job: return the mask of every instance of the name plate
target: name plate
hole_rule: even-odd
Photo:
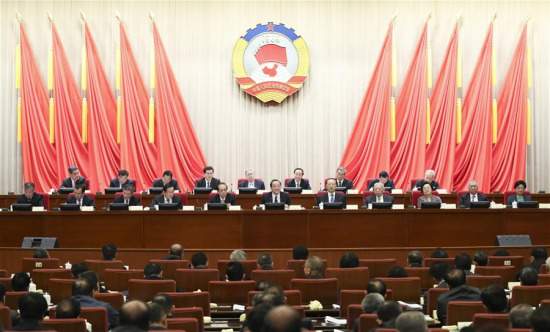
[[[194,211],[195,209],[195,207],[193,206],[186,205],[182,207],[182,211]]]
[[[399,210],[403,210],[404,208],[404,204],[393,204],[392,207],[392,209]]]
[[[394,189],[390,192],[393,194],[403,194],[403,190],[401,189]]]
[[[241,206],[239,205],[232,205],[228,207],[228,210],[231,211],[239,211],[241,210]]]
[[[290,210],[300,210],[302,209],[301,205],[291,205],[287,208]]]
[[[447,209],[455,209],[457,208],[456,205],[457,204],[443,203],[442,202],[442,208]],[[443,204],[444,204],[446,205],[443,206]]]
[[[359,194],[359,190],[357,189],[348,189],[347,192],[347,194]]]
[[[448,193],[446,189],[444,189],[441,188],[436,190],[439,194],[446,194]]]
[[[539,203],[539,208],[549,209],[550,207],[550,203]]]
[[[130,206],[128,207],[129,211],[143,211],[144,209],[144,207],[142,206]]]
[[[302,190],[302,194],[313,194],[314,193],[313,190]]]
[[[257,194],[262,195],[267,192],[269,191],[265,190],[257,190]]]
[[[349,204],[346,206],[346,210],[358,210],[358,205],[354,204]]]
[[[92,206],[81,206],[81,211],[88,211],[86,212],[94,211],[94,207]]]
[[[32,209],[33,212],[40,212],[44,211],[44,207],[42,206],[33,206]]]

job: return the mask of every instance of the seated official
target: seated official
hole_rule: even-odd
[[[327,203],[342,202],[344,206],[345,209],[346,207],[346,197],[344,194],[335,191],[336,187],[336,182],[338,181],[334,178],[329,178],[328,180],[327,178],[326,188],[327,193],[323,193],[317,196],[317,200],[316,202],[318,206],[321,202],[323,203]]]
[[[303,189],[310,190],[311,188],[309,182],[309,180],[303,178],[304,173],[303,169],[297,167],[294,171],[294,177],[293,179],[288,181],[285,185],[287,187],[300,187]]]
[[[323,274],[324,264],[321,258],[317,256],[312,256],[305,262],[304,267],[304,275],[305,275],[307,279],[323,279]]]
[[[266,194],[262,195],[261,202],[261,204],[270,203],[277,203],[281,202],[285,203],[285,207],[288,207],[291,203],[289,194],[286,193],[281,191],[281,183],[279,180],[275,179],[273,180],[272,180],[270,184],[271,192]]]
[[[210,203],[225,203],[230,206],[233,205],[237,205],[236,197],[233,193],[228,193],[228,188],[226,183],[222,182],[220,182],[218,186],[218,194],[215,195],[210,197]]]
[[[337,168],[336,175],[336,187],[345,187],[347,191],[348,190],[350,189],[354,189],[353,183],[350,179],[345,178],[347,171],[345,168],[341,166]]]
[[[182,201],[180,197],[174,195],[175,189],[173,184],[169,183],[168,183],[164,185],[162,194],[155,197],[152,202],[150,207],[153,208],[157,205],[164,203],[177,203],[178,205],[178,209],[182,209],[183,205]]]
[[[531,196],[527,195],[523,195],[526,188],[526,182],[523,180],[519,180],[515,182],[514,187],[516,194],[512,195],[509,196],[507,200],[507,207],[512,207],[513,202],[533,201],[532,200]]]
[[[114,178],[110,180],[110,185],[108,186],[115,188],[123,188],[126,184],[133,186],[135,189],[135,182],[132,180],[128,179],[129,175],[129,171],[123,169],[118,171],[118,178]]]
[[[384,188],[389,187],[391,191],[392,190],[396,188],[395,187],[393,180],[389,179],[389,173],[385,171],[381,171],[379,174],[379,178],[370,181],[367,186],[368,190],[373,190],[375,182],[376,183],[380,183],[382,184]]]
[[[163,187],[167,184],[170,183],[174,188],[174,190],[180,190],[178,183],[176,179],[173,179],[173,174],[170,170],[166,170],[163,174],[163,177],[159,179],[154,180],[153,185],[153,187]]]
[[[207,166],[203,168],[204,177],[197,180],[195,186],[195,187],[204,188],[211,188],[214,190],[218,190],[218,186],[220,182],[220,180],[216,178],[213,177],[214,173],[214,168],[211,166]]]
[[[371,203],[380,202],[389,202],[393,204],[394,203],[394,199],[391,195],[384,194],[384,186],[385,185],[380,182],[376,182],[378,183],[375,183],[373,188],[374,194],[370,195],[365,198],[364,205],[373,204]]]
[[[253,169],[246,169],[245,174],[246,180],[239,182],[238,185],[239,188],[255,188],[259,190],[265,190],[265,185],[263,181],[258,179],[255,179],[255,173]]]
[[[74,188],[74,195],[67,198],[66,203],[71,204],[78,204],[81,206],[91,206],[95,208],[94,199],[91,197],[84,194],[84,185],[80,184]]]
[[[432,190],[438,190],[439,186],[438,182],[434,180],[435,176],[435,171],[431,170],[426,170],[424,179],[418,180],[413,188],[413,190],[420,190],[423,183],[427,182],[431,184]]]
[[[489,201],[488,200],[487,196],[482,193],[478,193],[478,185],[476,181],[472,180],[468,182],[468,189],[469,193],[464,194],[460,196],[459,205],[460,206],[464,206],[465,208],[469,208],[470,206],[470,202],[487,201]]]
[[[123,186],[123,191],[121,196],[116,196],[113,202],[114,203],[122,203],[127,204],[130,206],[140,206],[141,202],[139,197],[135,195],[133,195],[134,191],[134,187],[129,184],[127,184]]]
[[[34,183],[30,182],[28,182],[24,184],[24,194],[20,195],[15,202],[17,204],[30,204],[33,206],[44,206],[43,197],[43,195],[36,193],[35,192],[35,187]]]
[[[424,182],[421,187],[422,193],[423,191],[423,196],[418,197],[417,206],[418,208],[422,208],[421,207],[422,202],[441,202],[441,200],[439,196],[433,195],[433,189],[432,185],[428,182]]]
[[[85,189],[86,184],[86,180],[85,178],[80,176],[80,174],[79,170],[77,166],[70,166],[68,170],[70,175],[71,176],[63,180],[61,186],[60,184],[60,188],[74,188],[78,185],[83,185]]]

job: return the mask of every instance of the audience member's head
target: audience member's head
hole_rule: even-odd
[[[407,265],[410,266],[417,267],[422,266],[423,259],[423,255],[420,251],[416,251],[416,250],[410,252],[407,257]]]
[[[261,298],[256,302],[261,303],[265,303],[269,304],[273,306],[277,306],[285,304],[286,297],[285,299],[285,297],[283,288],[280,286],[275,284],[271,284],[273,285],[268,286],[261,295]]]
[[[93,289],[88,280],[81,278],[76,280],[73,284],[72,289],[72,295],[75,296],[92,296],[93,292]]]
[[[29,286],[31,281],[29,275],[25,272],[19,272],[15,274],[14,274],[11,281],[12,289],[12,291],[27,291],[29,290]]]
[[[450,268],[450,267],[446,262],[440,261],[441,262],[436,262],[430,266],[429,271],[431,277],[438,283],[444,280],[445,275],[449,272]]]
[[[62,300],[57,304],[56,309],[56,314],[55,318],[60,319],[66,319],[79,318],[81,310],[81,306],[79,302],[71,298],[66,299]]]
[[[467,254],[463,253],[455,256],[455,267],[462,270],[466,271],[470,271],[471,270],[472,260],[470,256]]]
[[[408,274],[404,267],[398,265],[394,265],[388,272],[387,277],[390,278],[404,278],[408,277]]]
[[[409,311],[401,314],[397,317],[396,324],[397,330],[400,332],[424,332],[428,331],[428,330],[424,315],[418,311]]]
[[[430,255],[430,258],[447,258],[449,257],[447,253],[443,248],[439,247],[433,250]]]
[[[43,248],[37,248],[34,252],[32,258],[38,258],[42,259],[46,258],[50,258],[49,254],[47,250]]]
[[[509,252],[507,251],[509,250],[503,249],[497,249],[493,252],[493,256],[510,256]]]
[[[537,307],[531,315],[530,320],[531,325],[534,332],[546,332],[550,331],[550,306],[544,306],[542,307]]]
[[[147,304],[149,316],[149,323],[150,327],[156,327],[167,328],[167,322],[166,320],[167,316],[165,311],[162,306],[156,303],[152,302]]]
[[[149,312],[146,304],[138,300],[131,300],[123,305],[120,311],[119,316],[119,326],[134,326],[146,331],[149,329]]]
[[[264,291],[268,286],[272,285],[272,282],[267,280],[258,280],[256,283],[255,287],[255,291]]]
[[[229,281],[242,281],[246,277],[244,267],[239,261],[232,261],[228,263],[228,264],[226,272],[226,280]]]
[[[302,245],[299,245],[293,248],[293,259],[296,260],[305,260],[308,258],[309,254],[309,250],[306,246]]]
[[[155,276],[162,277],[162,269],[160,265],[156,263],[152,262],[150,262],[145,266],[144,271],[144,276],[147,277],[151,277]]]
[[[367,294],[376,293],[377,293],[385,297],[387,288],[385,283],[383,280],[377,279],[371,279],[367,284],[366,290]]]
[[[182,259],[183,257],[184,251],[184,247],[180,244],[172,244],[169,250],[169,255],[179,257],[179,259]]]
[[[22,320],[30,320],[41,321],[46,313],[48,308],[47,302],[43,295],[38,293],[33,292],[29,292],[23,294],[18,300],[18,307],[20,314]]]
[[[380,323],[383,322],[387,322],[391,320],[396,319],[402,312],[402,310],[399,304],[395,301],[387,301],[380,305],[377,311],[377,316]]]
[[[106,244],[102,247],[102,251],[103,259],[106,260],[113,260],[116,258],[117,252],[117,248],[113,243],[109,243],[107,244]]]
[[[89,270],[87,263],[83,262],[79,262],[71,265],[71,272],[74,279],[75,277],[75,279],[80,277],[81,273],[85,272]]]
[[[531,261],[538,260],[545,260],[549,257],[548,256],[546,249],[543,247],[537,247],[532,249],[530,259]]]
[[[538,283],[538,273],[534,268],[530,267],[525,267],[521,270],[519,278],[522,286],[536,286]]]
[[[264,327],[264,323],[267,313],[274,307],[268,303],[257,303],[252,309],[246,316],[246,319],[244,323],[245,330],[248,330],[252,332],[262,332]],[[261,296],[262,294],[257,294]]]
[[[376,313],[380,305],[385,301],[384,297],[380,294],[376,293],[368,293],[364,298],[361,303],[362,309],[364,313]]]
[[[446,274],[444,279],[447,283],[450,289],[452,289],[466,284],[466,276],[464,270],[458,269],[459,268],[456,268],[452,269]]]
[[[301,332],[301,317],[296,310],[291,307],[284,305],[273,308],[267,314],[265,318],[263,332]]]
[[[151,302],[160,305],[163,309],[168,318],[169,317],[173,315],[172,314],[174,307],[171,297],[168,294],[164,293],[157,293],[153,298]]]
[[[317,256],[313,256],[309,258],[308,258],[304,265],[304,272],[306,276],[317,275],[321,275],[322,277],[323,272],[324,264],[321,258]]]
[[[239,261],[246,260],[247,258],[246,252],[240,249],[235,249],[237,250],[232,251],[230,255],[230,260],[235,261]]]
[[[191,263],[193,268],[207,268],[208,260],[206,255],[201,251],[196,253],[191,257]]]
[[[507,301],[506,294],[504,288],[500,285],[490,285],[482,289],[480,297],[484,306],[485,306],[488,313],[501,313],[505,311],[507,306]]]
[[[355,268],[359,266],[359,260],[358,256],[354,253],[353,252],[349,252],[342,255],[340,260],[339,267],[340,268]]]
[[[82,273],[81,272],[80,278],[83,279],[87,280],[90,285],[91,286],[93,291],[99,291],[100,284],[99,283],[99,277],[96,272],[92,271],[86,271]]]
[[[510,311],[509,315],[510,327],[518,329],[531,329],[530,317],[534,310],[532,306],[524,303],[522,303],[513,307]]]
[[[474,264],[478,266],[487,266],[488,262],[488,253],[485,251],[477,251],[474,255],[473,260]]]
[[[273,268],[273,260],[272,256],[268,253],[263,253],[257,257],[257,263],[261,270],[265,270],[267,269],[272,270]]]

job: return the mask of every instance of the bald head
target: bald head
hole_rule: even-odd
[[[301,332],[301,318],[296,310],[286,305],[282,305],[274,308],[269,311],[265,319],[264,332]]]
[[[172,244],[170,248],[169,254],[173,256],[176,256],[180,258],[181,260],[183,257],[184,249],[182,245],[180,244]]]
[[[399,332],[424,332],[428,331],[424,315],[418,311],[409,311],[403,313],[398,316],[396,322],[396,326]]]
[[[124,326],[135,326],[143,330],[148,330],[149,326],[149,313],[146,304],[137,300],[133,300],[128,302],[123,305],[120,311],[119,321],[119,325]]]

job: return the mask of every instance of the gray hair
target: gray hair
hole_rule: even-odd
[[[316,256],[311,256],[306,262],[306,264],[310,267],[312,271],[316,271],[322,273],[323,271],[324,265],[323,261],[320,257]]]
[[[245,170],[245,176],[250,172],[254,173],[255,175],[255,173],[254,169],[250,168],[249,168]]]
[[[435,171],[433,170],[426,170],[425,173],[425,175],[428,175],[429,174],[435,177]]]
[[[385,302],[384,298],[381,294],[377,293],[368,293],[364,298],[361,303],[362,309],[364,313],[376,313],[376,312],[381,304]]]
[[[230,255],[230,260],[235,261],[247,260],[247,256],[245,252],[246,251],[240,250],[242,249],[238,249],[233,251],[232,251]]]
[[[30,189],[35,190],[35,184],[31,182],[28,182],[24,184],[24,190],[28,190]]]
[[[344,171],[342,172],[347,173],[347,170],[345,169],[346,168],[341,166],[337,168],[336,172],[340,171]]]
[[[509,314],[509,320],[512,328],[531,328],[530,317],[534,310],[532,306],[524,303],[516,305],[514,308],[512,308]]]
[[[398,316],[396,322],[396,326],[399,332],[424,332],[428,331],[425,319],[423,314],[419,311],[410,311],[402,313]]]
[[[468,182],[468,186],[471,185],[473,185],[478,186],[478,185],[477,181],[473,180],[471,180]]]

